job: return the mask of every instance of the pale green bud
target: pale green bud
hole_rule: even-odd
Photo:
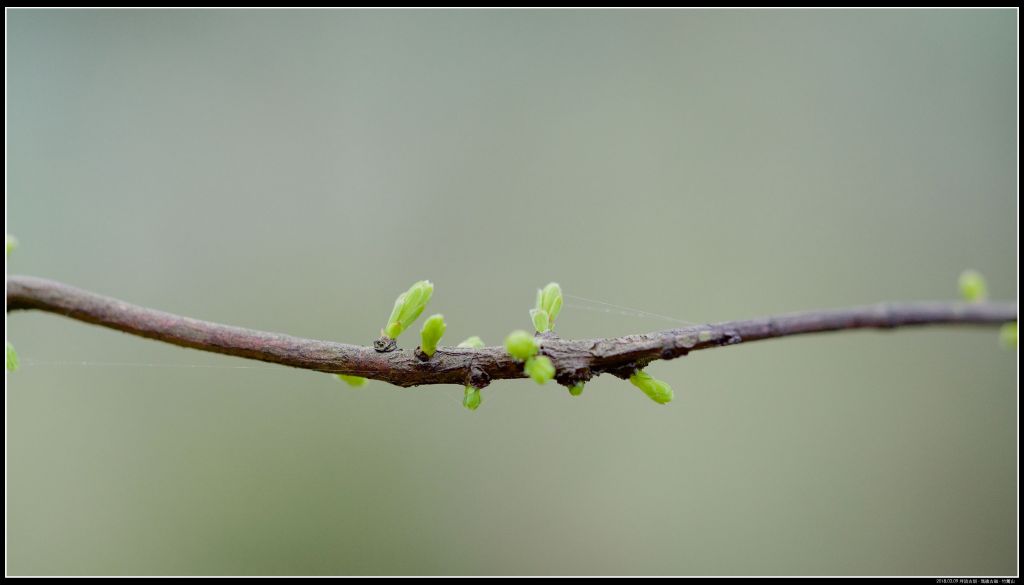
[[[463,406],[471,411],[475,411],[479,406],[482,400],[480,390],[472,386],[466,386],[464,392]]]
[[[544,333],[550,330],[549,319],[548,313],[546,311],[539,309],[533,309],[529,312],[535,328],[538,333]]]
[[[548,330],[554,329],[555,321],[559,313],[563,303],[562,292],[560,286],[556,283],[552,282],[545,286],[543,290],[538,291],[536,309],[547,313],[548,321]]]
[[[434,314],[425,321],[421,331],[421,342],[420,347],[421,351],[429,357],[432,357],[436,351],[437,344],[445,333],[446,329],[446,324],[442,314]]]
[[[413,323],[421,314],[430,300],[433,290],[433,284],[427,279],[416,283],[408,290],[397,298],[387,324],[383,332],[386,337],[395,339]]]
[[[1003,324],[1000,330],[1000,341],[1003,346],[1008,349],[1016,349],[1018,345],[1018,324],[1014,322]]]
[[[335,374],[336,377],[350,386],[354,388],[358,388],[366,385],[368,381],[367,378],[356,376],[341,374]]]
[[[5,234],[5,242],[6,256],[10,255],[12,251],[16,249],[18,245],[18,240],[13,236],[9,234]]]
[[[5,340],[5,348],[6,370],[10,372],[14,372],[18,369],[20,364],[18,356],[13,346],[10,342]]]
[[[959,277],[958,282],[961,296],[965,300],[971,302],[984,301],[987,297],[987,288],[985,278],[979,273],[972,270],[965,270]]]
[[[516,330],[509,334],[505,340],[505,347],[507,352],[516,360],[522,362],[537,354],[538,350],[537,343],[533,336],[522,330]]]
[[[548,357],[544,356],[535,356],[526,360],[524,367],[524,372],[534,380],[538,384],[544,384],[554,378],[556,371],[554,365]]]
[[[579,382],[569,387],[569,393],[573,396],[580,396],[584,389],[584,382]]]
[[[672,401],[674,394],[670,386],[666,383],[652,377],[648,374],[642,371],[638,371],[630,377],[630,382],[635,386],[642,390],[646,395],[656,402],[662,404],[666,404]]]
[[[457,347],[461,348],[478,349],[485,347],[485,342],[478,336],[471,336],[457,345]]]

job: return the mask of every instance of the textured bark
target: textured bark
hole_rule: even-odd
[[[6,311],[37,309],[171,344],[304,369],[363,376],[405,387],[432,384],[470,384],[481,388],[494,379],[524,378],[522,368],[500,346],[475,349],[440,347],[432,359],[421,362],[410,349],[381,353],[372,348],[296,337],[197,320],[131,304],[46,279],[26,276],[11,276],[7,278]],[[867,328],[882,329],[929,325],[997,325],[1018,319],[1015,303],[904,302],[796,313],[753,319],[694,326],[613,338],[578,340],[566,340],[551,335],[541,336],[541,353],[549,357],[556,367],[558,382],[568,385],[606,372],[623,378],[654,360],[677,358],[692,351],[794,335]]]

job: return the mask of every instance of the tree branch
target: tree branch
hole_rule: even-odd
[[[405,387],[430,384],[470,384],[482,388],[495,379],[524,378],[522,368],[500,346],[477,349],[441,347],[429,361],[421,361],[408,349],[381,354],[370,347],[307,339],[197,320],[131,304],[54,281],[28,276],[11,276],[7,278],[6,311],[35,309],[60,314],[74,319],[180,346],[322,372],[357,375]],[[884,329],[929,325],[995,325],[1017,320],[1017,304],[1004,302],[908,302],[786,314],[749,320],[732,321],[605,339],[567,340],[551,335],[543,336],[540,354],[548,356],[556,367],[558,382],[568,385],[606,372],[624,378],[655,360],[676,358],[693,351],[794,335],[866,328]]]

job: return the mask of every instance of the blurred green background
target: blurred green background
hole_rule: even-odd
[[[513,11],[14,11],[7,12],[7,226],[22,241],[7,270],[52,278],[155,308],[243,326],[367,345],[378,334],[397,294],[422,277],[437,284],[431,309],[446,314],[450,344],[476,333],[495,345],[513,328],[528,328],[535,288],[557,279],[567,293],[695,322],[888,300],[954,298],[958,273],[969,266],[986,274],[994,298],[1016,299],[1016,13],[1009,11]],[[25,365],[7,385],[7,572],[14,574],[364,574],[1013,574],[1016,570],[1016,353],[998,349],[996,329],[925,329],[805,337],[699,353],[649,368],[676,389],[676,402],[661,408],[622,380],[602,376],[574,400],[560,386],[498,381],[475,414],[461,408],[461,386],[399,390],[379,382],[355,391],[329,376],[177,348],[45,314],[21,313],[6,324]],[[569,299],[558,328],[567,337],[605,336],[673,327],[672,323]]]

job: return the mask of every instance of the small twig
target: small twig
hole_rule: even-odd
[[[316,371],[363,376],[405,387],[432,384],[486,385],[489,380],[523,378],[522,364],[518,364],[500,347],[473,349],[441,347],[429,361],[418,360],[409,349],[380,354],[375,348],[308,339],[197,320],[131,304],[47,279],[25,276],[11,276],[7,278],[6,311],[35,309],[60,314],[74,319],[180,346]],[[613,338],[581,340],[567,340],[549,336],[542,339],[541,354],[548,356],[556,367],[558,382],[568,385],[607,372],[624,378],[654,360],[675,358],[697,350],[794,335],[867,328],[883,329],[930,325],[997,325],[1017,319],[1017,304],[1005,302],[905,302],[796,313],[754,319],[708,324]]]

